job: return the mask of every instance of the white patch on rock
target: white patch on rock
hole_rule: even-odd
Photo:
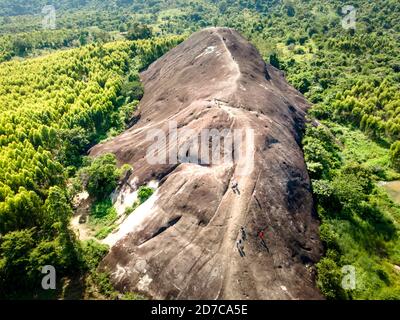
[[[124,214],[126,209],[129,207],[133,206],[133,205],[136,201],[137,200],[138,190],[132,192],[129,186],[126,186],[123,191],[119,194],[117,200],[114,204],[114,206],[117,212],[118,216],[120,216]]]
[[[147,185],[149,187],[153,189],[157,189],[159,185],[159,182],[155,180],[150,181]]]
[[[117,269],[112,275],[117,279],[115,280],[119,281],[123,278],[126,273],[126,271],[123,267],[118,264],[117,263],[116,269]]]
[[[129,185],[125,185],[119,193],[114,195],[114,208],[116,209],[118,216],[122,216],[125,212],[127,208],[132,207],[138,198],[138,193],[137,178],[133,178],[130,184],[134,189],[134,191]],[[147,185],[147,186],[156,190],[159,184],[157,180],[151,180]]]
[[[259,84],[261,87],[268,91],[269,90],[270,90],[268,87],[262,84]]]
[[[140,291],[144,291],[148,290],[149,286],[153,280],[154,279],[150,278],[146,273],[139,281],[137,286]]]
[[[154,204],[158,198],[158,192],[156,191],[146,202],[141,205],[125,219],[119,227],[118,232],[112,233],[103,240],[102,243],[112,246],[118,241],[128,234],[134,232],[142,227],[146,220],[151,219],[156,212]]]
[[[204,53],[202,53],[195,58],[195,60],[196,60],[201,57],[212,53],[215,51],[216,47],[214,46],[210,46],[206,48],[203,52]]]
[[[145,260],[138,260],[135,265],[135,269],[140,272],[142,273],[146,273],[147,271],[147,264]]]

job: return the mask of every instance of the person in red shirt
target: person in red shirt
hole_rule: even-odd
[[[267,250],[269,253],[269,250],[265,241],[264,236],[264,231],[260,231],[258,235],[259,239],[260,237],[261,243]]]

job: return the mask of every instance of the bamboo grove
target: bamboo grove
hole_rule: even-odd
[[[170,37],[131,42],[125,41],[102,45],[90,45],[77,49],[68,50],[29,60],[8,62],[0,65],[0,232],[2,240],[0,250],[0,288],[20,288],[36,284],[40,276],[40,268],[48,263],[56,266],[61,273],[74,270],[77,259],[77,251],[74,239],[68,227],[72,211],[66,183],[69,174],[79,167],[81,157],[90,146],[112,127],[121,128],[124,124],[119,111],[131,102],[124,94],[124,87],[132,76],[182,40],[178,37]]]

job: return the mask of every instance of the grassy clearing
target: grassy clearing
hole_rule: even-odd
[[[393,169],[390,165],[390,160],[389,153],[390,143],[384,140],[378,141],[371,140],[365,133],[358,129],[330,122],[327,124],[330,129],[345,147],[342,150],[343,161],[346,163],[357,162],[362,163],[366,166],[372,168],[380,174],[382,179],[389,181],[400,179],[400,174]]]
[[[104,200],[99,200],[95,202],[91,209],[91,213],[89,219],[89,226],[97,239],[101,240],[104,239],[118,227],[117,221],[119,217],[116,210],[113,205],[110,199]],[[145,186],[141,186],[138,191],[138,200],[131,206],[126,208],[125,215],[129,215],[138,207],[146,201],[153,193],[154,189]]]
[[[321,237],[326,250],[326,255],[318,264],[318,285],[328,299],[400,299],[400,248],[399,228],[400,224],[400,205],[394,203],[382,187],[378,186],[377,181],[399,178],[399,174],[390,167],[389,146],[385,141],[374,141],[361,131],[345,125],[325,121],[319,128],[308,127],[304,141],[304,149],[309,168],[321,220]],[[356,273],[356,288],[352,290],[343,290],[341,283],[343,278],[342,267],[347,265],[354,266]]]
[[[118,220],[118,215],[115,209],[112,204],[111,200],[107,199],[107,200],[98,201],[93,205],[89,219],[89,226],[94,234],[96,238],[100,240],[105,238],[118,226],[114,223]]]

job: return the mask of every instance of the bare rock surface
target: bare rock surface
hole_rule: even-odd
[[[110,272],[113,284],[121,291],[139,291],[154,299],[318,299],[322,297],[315,284],[315,264],[321,256],[322,248],[318,234],[318,222],[315,216],[309,179],[300,145],[301,133],[308,104],[302,95],[287,83],[281,71],[265,63],[255,48],[236,31],[226,28],[210,28],[196,33],[154,63],[141,75],[145,88],[145,94],[139,106],[136,117],[140,120],[131,128],[111,141],[95,146],[91,151],[92,156],[110,152],[116,154],[119,164],[130,163],[133,168],[132,180],[137,187],[155,179],[160,183],[154,195],[127,218],[117,231],[104,241],[112,247],[99,268]],[[171,122],[176,122],[179,130],[190,128],[198,135],[204,129],[254,130],[254,143],[247,156],[229,163],[217,160],[210,163],[183,163],[150,164],[145,155],[154,141],[148,139],[147,134],[157,128],[167,133]],[[164,150],[168,153],[175,147],[171,142]],[[243,251],[238,250],[237,243],[241,238]],[[181,137],[178,132],[178,145],[188,137]],[[246,174],[242,174],[245,166],[253,168]],[[237,191],[231,188],[233,181],[237,182]],[[264,243],[260,237],[260,232],[264,232]]]

